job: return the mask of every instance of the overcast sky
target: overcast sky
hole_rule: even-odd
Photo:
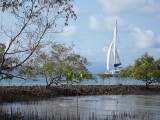
[[[160,0],[74,0],[74,7],[78,17],[76,21],[71,21],[69,26],[63,30],[66,31],[58,36],[57,39],[61,39],[61,41],[66,42],[72,42],[76,45],[75,50],[82,55],[88,58],[88,60],[92,62],[92,66],[90,68],[91,71],[95,73],[98,72],[102,72],[106,71],[106,51],[110,44],[113,39],[113,33],[116,20],[118,24],[118,49],[123,68],[124,67],[133,64],[134,60],[141,56],[146,52],[152,56],[156,59],[160,57]]]

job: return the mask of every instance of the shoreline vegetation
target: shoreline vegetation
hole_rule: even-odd
[[[1,86],[0,89],[0,101],[5,102],[24,101],[34,100],[41,99],[49,98],[53,97],[64,96],[91,95],[153,95],[160,94],[160,85],[150,85],[147,89],[145,85],[68,85],[64,85],[62,86],[52,86],[48,88],[45,87],[47,86]]]

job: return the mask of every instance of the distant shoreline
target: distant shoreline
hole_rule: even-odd
[[[51,86],[51,87],[46,89],[46,87],[44,86],[3,86],[0,87],[0,101],[20,101],[42,99],[60,96],[77,96],[77,92],[79,96],[82,95],[153,95],[160,94],[160,85],[150,85],[149,89],[146,89],[145,85],[81,85],[75,86],[77,85],[72,85],[68,86],[66,85],[64,86]]]

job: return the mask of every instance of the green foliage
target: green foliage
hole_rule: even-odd
[[[104,84],[104,80],[107,79],[108,79],[112,76],[109,74],[103,73],[99,73],[98,76],[103,80],[103,84]],[[110,82],[109,83],[110,85]]]
[[[159,58],[156,62],[153,57],[148,55],[146,52],[145,54],[136,60],[135,61],[133,65],[121,70],[120,73],[120,77],[131,77],[136,79],[145,81],[146,85],[147,86],[152,83],[158,81],[159,81],[160,77],[160,60]]]
[[[132,77],[132,66],[129,66],[124,69],[120,70],[120,74],[119,72],[120,76],[120,77],[126,78],[127,77]]]
[[[4,68],[8,68],[18,61],[18,59],[10,57],[4,57],[5,49],[6,48],[5,44],[1,43],[0,44],[0,69],[1,67],[0,72],[0,80],[7,79],[13,79],[14,76],[10,73],[14,70],[12,69],[4,69]],[[2,66],[3,63],[3,67]]]
[[[41,76],[45,78],[47,86],[49,86],[52,84],[58,84],[62,82],[62,81],[80,82],[84,80],[85,79],[91,79],[93,78],[92,74],[88,71],[87,66],[90,65],[90,64],[86,58],[81,56],[78,54],[74,53],[73,48],[73,46],[71,46],[67,47],[66,45],[57,43],[53,43],[51,47],[52,48],[50,52],[46,53],[42,50],[44,49],[39,49],[39,52],[37,52],[37,55],[26,64],[26,66],[30,65],[33,69],[30,71],[23,71],[24,75],[27,75],[27,77],[35,76],[38,80],[39,76]],[[28,72],[29,74],[25,73]],[[30,74],[31,73],[33,74]]]
[[[47,61],[49,62],[44,63],[43,67],[44,71],[45,71],[49,74],[51,74],[53,71],[55,67],[55,63],[51,61]]]
[[[72,72],[69,73],[67,73],[66,78],[67,82],[68,81],[80,82],[87,79],[95,79],[91,73],[81,73],[83,72],[79,73],[76,74]]]
[[[109,74],[101,73],[99,73],[98,76],[102,79],[107,79],[111,76]]]

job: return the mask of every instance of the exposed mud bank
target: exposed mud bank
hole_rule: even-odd
[[[79,86],[51,86],[51,87],[46,89],[46,87],[44,86],[12,86],[10,87],[6,86],[0,87],[0,101],[10,101],[29,100],[33,100],[41,98],[46,98],[60,96],[76,96],[78,92],[78,95],[100,95],[104,94],[111,95],[124,95],[128,94],[133,95],[131,94],[138,95],[145,95],[160,94],[160,86],[158,85],[151,85],[148,90],[144,85],[103,85],[91,85],[87,86],[85,85],[81,85]]]

